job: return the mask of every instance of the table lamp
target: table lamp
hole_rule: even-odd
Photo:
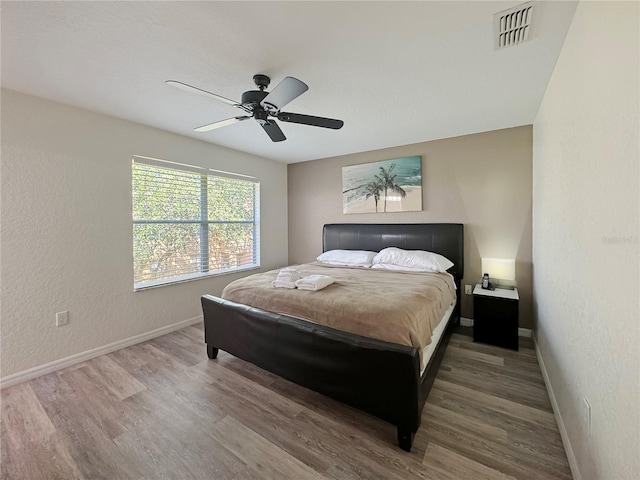
[[[515,283],[515,259],[488,258],[484,257],[482,259],[482,270],[483,274],[488,274],[490,280],[495,288],[509,289],[513,290]]]

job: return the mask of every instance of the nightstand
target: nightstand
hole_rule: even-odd
[[[518,309],[519,297],[517,289],[511,290],[497,288],[493,290],[482,289],[481,285],[477,284],[473,290],[474,312],[474,342],[481,342],[515,350],[518,350]]]

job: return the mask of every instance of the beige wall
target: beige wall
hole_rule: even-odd
[[[639,67],[639,4],[635,2],[580,2],[534,124],[533,161],[534,202],[534,288],[537,319],[534,333],[569,455],[576,479],[640,479],[640,372],[639,249],[640,228]],[[583,398],[587,399],[593,409],[590,434],[583,420]]]
[[[521,297],[520,327],[531,328],[532,268],[531,249],[532,159],[532,126],[520,127],[314,161],[288,165],[289,225],[289,263],[300,263],[314,260],[321,251],[322,226],[326,223],[421,223],[449,222],[465,224],[465,278],[463,283],[474,284],[481,280],[481,256],[515,258],[517,262],[517,282]],[[342,167],[406,156],[422,155],[423,197],[423,210],[419,212],[352,214],[342,214]],[[462,315],[472,319],[472,296],[463,295]]]
[[[205,293],[219,294],[226,283],[240,275],[225,275],[137,292],[133,292],[131,188],[131,155],[141,155],[199,165],[256,176],[261,180],[262,264],[264,268],[274,268],[287,262],[287,230],[286,165],[129,122],[10,91],[2,90],[1,187],[1,256],[0,277],[1,327],[1,378],[58,360],[201,315],[200,296]],[[69,324],[63,327],[55,327],[55,313],[64,310],[69,311]]]

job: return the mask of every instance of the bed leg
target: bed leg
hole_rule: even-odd
[[[216,348],[208,344],[207,345],[207,354],[209,359],[213,359],[217,358],[218,352],[219,351],[218,348]]]
[[[398,444],[400,448],[410,453],[415,433],[408,429],[400,428],[402,427],[397,427]]]

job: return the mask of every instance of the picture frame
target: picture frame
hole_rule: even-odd
[[[363,164],[342,167],[343,203],[343,214],[368,213],[383,213],[417,211],[422,211],[422,179],[421,156],[404,157]]]

